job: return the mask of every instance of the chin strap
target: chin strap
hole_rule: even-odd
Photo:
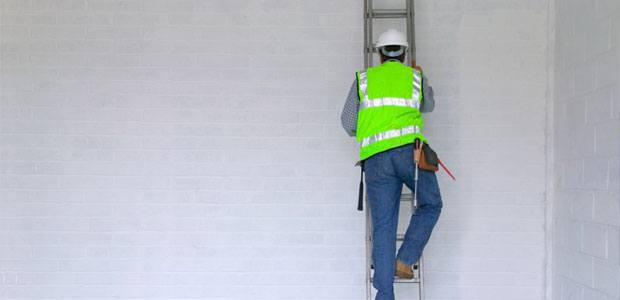
[[[386,56],[389,57],[393,58],[398,57],[404,54],[405,52],[405,47],[403,47],[401,46],[399,50],[395,51],[389,51],[385,48],[387,47],[381,47],[380,50],[381,53]]]

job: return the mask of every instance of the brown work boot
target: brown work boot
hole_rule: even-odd
[[[414,275],[413,271],[412,266],[408,265],[403,262],[399,260],[397,260],[396,265],[396,269],[395,274],[398,278],[405,279],[413,279]]]

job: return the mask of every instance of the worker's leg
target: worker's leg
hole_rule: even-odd
[[[418,191],[416,191],[418,199],[418,208],[416,214],[412,216],[409,225],[405,234],[405,239],[398,252],[397,259],[411,266],[418,261],[424,248],[428,241],[441,212],[442,206],[442,200],[435,172],[423,170],[419,170],[418,183]],[[399,167],[399,175],[403,176],[404,181],[409,188],[414,192],[414,166],[411,152],[413,148],[409,148],[401,158],[406,164]]]
[[[400,197],[402,189],[402,181],[396,177],[391,161],[390,157],[393,153],[388,151],[378,154],[366,160],[364,165],[366,177],[367,192],[371,214],[373,233],[373,245],[372,254],[374,269],[374,277],[373,286],[379,291],[375,300],[394,300],[394,294],[393,286],[395,267],[396,235]]]

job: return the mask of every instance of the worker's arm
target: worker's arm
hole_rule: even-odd
[[[348,135],[352,137],[356,135],[357,124],[359,105],[359,100],[357,79],[355,79],[352,85],[344,106],[341,115],[341,122],[344,129]]]
[[[433,111],[435,106],[433,91],[432,87],[428,85],[428,78],[425,76],[423,76],[423,82],[422,80],[423,90],[423,99],[422,103],[420,107],[420,112],[424,113],[428,113]]]

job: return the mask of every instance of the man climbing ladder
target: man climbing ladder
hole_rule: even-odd
[[[360,146],[360,158],[365,174],[366,190],[370,208],[372,224],[372,257],[374,268],[373,286],[378,290],[376,300],[394,300],[394,275],[403,278],[413,278],[412,266],[419,260],[441,212],[442,202],[435,172],[419,169],[417,191],[414,186],[415,167],[413,158],[416,141],[424,142],[422,112],[432,112],[434,105],[432,90],[420,71],[404,65],[408,44],[406,37],[392,28],[381,35],[376,46],[381,59],[381,65],[369,68],[363,72],[358,72],[344,107],[341,117],[343,127],[350,136],[355,136]],[[400,202],[403,183],[416,194],[419,203],[415,215],[412,216],[401,247],[396,255],[396,237]]]

